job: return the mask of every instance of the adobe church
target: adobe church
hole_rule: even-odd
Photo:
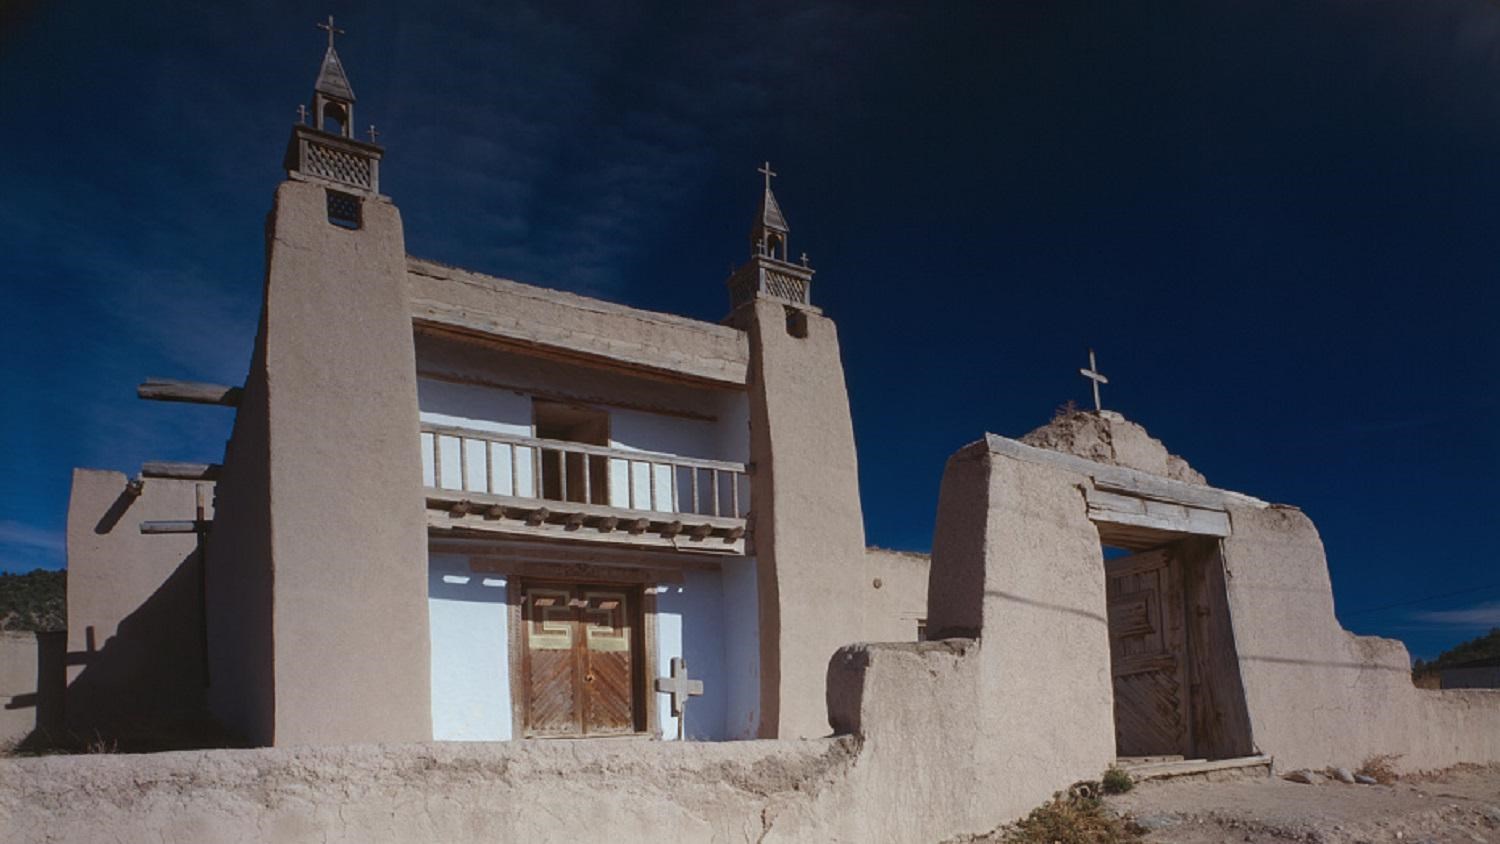
[[[73,730],[117,733],[208,718],[259,750],[246,752],[259,790],[268,771],[297,771],[331,758],[355,772],[370,761],[354,744],[383,743],[381,759],[465,772],[444,787],[449,815],[390,812],[411,781],[356,788],[324,801],[248,799],[220,819],[200,817],[163,841],[286,823],[371,841],[471,836],[476,828],[519,837],[595,834],[605,818],[624,840],[921,841],[985,831],[1115,763],[1144,776],[1355,765],[1372,754],[1395,754],[1406,769],[1500,761],[1500,692],[1415,689],[1400,642],[1350,634],[1337,624],[1324,550],[1312,521],[1295,508],[1216,488],[1137,425],[1101,408],[1063,415],[1019,441],[989,433],[955,451],[943,474],[931,558],[865,548],[850,414],[835,324],[813,304],[813,269],[793,254],[767,164],[745,263],[728,278],[727,318],[711,324],[500,279],[407,256],[399,210],[378,184],[385,149],[355,138],[354,89],[330,37],[306,120],[295,124],[266,228],[265,308],[243,386],[147,381],[142,397],[233,408],[233,433],[220,463],[145,465],[139,475],[76,469],[69,513],[68,721]],[[59,786],[58,801],[95,800],[108,813],[150,803],[158,786],[123,767],[91,772],[86,796]],[[158,791],[168,807],[219,773],[167,753]],[[90,839],[90,808],[51,815],[27,802],[17,821]],[[208,801],[253,788],[231,770]],[[22,774],[70,763],[21,759]],[[542,774],[485,778],[509,765]]]
[[[184,708],[197,686],[212,717],[254,744],[642,735],[710,740],[826,734],[823,689],[827,658],[842,644],[867,639],[915,639],[925,604],[925,559],[865,550],[852,429],[835,325],[813,305],[813,268],[789,258],[789,228],[765,168],[746,261],[728,280],[727,318],[716,324],[637,309],[408,257],[398,207],[379,190],[384,148],[355,136],[355,93],[330,32],[305,121],[294,124],[268,224],[264,311],[244,387],[145,383],[143,396],[232,405],[235,425],[222,462],[197,466],[147,464],[140,479],[80,470],[73,491],[73,520],[89,523],[69,547],[74,590],[71,651],[103,646],[118,621],[175,575],[203,581],[153,624],[177,628],[170,643],[130,657],[139,669],[164,675],[146,692],[105,652],[78,664],[73,723],[80,728]],[[92,529],[119,502],[129,508],[104,536]]]

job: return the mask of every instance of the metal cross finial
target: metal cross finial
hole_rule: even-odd
[[[377,130],[374,124],[371,123],[367,131],[371,143],[375,144],[380,133]]]
[[[670,695],[671,711],[672,715],[677,718],[678,739],[682,740],[684,736],[685,708],[689,697],[703,695],[703,684],[701,680],[694,680],[689,677],[684,659],[680,657],[673,657],[670,662],[670,677],[655,678],[655,691]]]
[[[334,17],[330,14],[327,19],[326,23],[319,23],[315,26],[328,32],[328,45],[329,49],[333,49],[334,45],[334,39],[336,34],[346,34],[345,30],[339,29],[334,26]]]
[[[800,256],[801,263],[803,267],[809,267],[809,257],[806,252],[802,252]]]
[[[298,108],[299,120],[300,123],[306,125],[308,118],[308,114],[306,104],[299,104]]]
[[[770,162],[766,161],[761,168],[758,168],[757,172],[762,173],[765,178],[765,188],[768,192],[771,187],[771,179],[779,174],[772,170]]]
[[[1102,408],[1099,385],[1109,383],[1107,378],[1097,371],[1094,349],[1089,349],[1089,369],[1079,369],[1080,374],[1092,381],[1093,395],[1096,412],[1102,412]]]

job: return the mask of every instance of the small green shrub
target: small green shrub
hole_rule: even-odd
[[[1002,828],[1001,841],[1005,844],[1131,844],[1142,841],[1139,830],[1127,821],[1108,813],[1098,799],[1058,794],[1050,801],[1035,809],[1025,818]]]
[[[1129,773],[1115,766],[1110,766],[1103,774],[1101,780],[1102,788],[1105,794],[1122,794],[1131,790],[1134,786],[1133,780]]]

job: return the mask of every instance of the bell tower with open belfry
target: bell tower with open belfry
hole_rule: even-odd
[[[836,327],[810,300],[813,271],[804,255],[796,264],[789,260],[789,226],[770,185],[774,172],[768,162],[759,169],[766,182],[750,236],[751,256],[728,280],[733,310],[726,322],[748,333],[750,355],[748,373],[751,431],[752,499],[755,503],[752,531],[757,562],[761,640],[761,737],[793,738],[826,735],[829,728],[822,691],[830,659],[839,648],[862,637],[863,617],[857,596],[865,578],[865,546],[855,444]]]
[[[382,147],[354,139],[353,88],[332,41],[338,31],[328,19],[328,43],[314,88],[311,116],[303,105],[285,156],[286,180],[279,185],[268,221],[263,315],[233,434],[228,444],[206,586],[209,623],[210,703],[215,715],[255,744],[284,744],[431,739],[425,516],[417,486],[422,470],[415,442],[418,420],[414,342],[408,297],[403,226],[397,207],[378,191]]]
[[[759,208],[750,232],[750,259],[732,274],[728,282],[732,307],[737,308],[755,299],[777,301],[791,307],[804,310],[810,307],[810,292],[813,273],[804,254],[799,264],[789,261],[789,227],[771,188],[771,179],[777,175],[767,161],[758,171],[764,176],[764,189]]]
[[[373,124],[369,128],[369,143],[357,140],[354,129],[354,91],[334,45],[334,37],[344,31],[335,27],[331,15],[326,23],[317,25],[328,32],[328,43],[314,87],[310,114],[306,106],[299,106],[299,120],[294,126],[283,163],[290,179],[316,182],[335,188],[328,196],[328,208],[331,222],[346,228],[359,227],[360,198],[380,194],[379,169],[384,150],[373,141],[377,136]]]

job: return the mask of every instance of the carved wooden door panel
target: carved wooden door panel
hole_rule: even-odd
[[[636,731],[638,711],[636,638],[638,601],[631,590],[600,586],[582,586],[567,584],[527,584],[524,590],[522,682],[524,698],[522,706],[526,735],[544,737],[621,734]]]
[[[627,592],[585,588],[581,593],[586,605],[580,610],[583,620],[583,691],[584,731],[589,734],[614,734],[631,732],[635,729],[632,616],[630,596]]]
[[[1188,755],[1191,743],[1185,671],[1185,626],[1180,564],[1166,548],[1106,561],[1106,588],[1118,756]]]
[[[529,586],[525,589],[522,613],[524,631],[523,644],[524,709],[527,734],[541,736],[578,735],[582,730],[581,701],[578,693],[577,636],[576,610],[571,589],[557,586]]]

